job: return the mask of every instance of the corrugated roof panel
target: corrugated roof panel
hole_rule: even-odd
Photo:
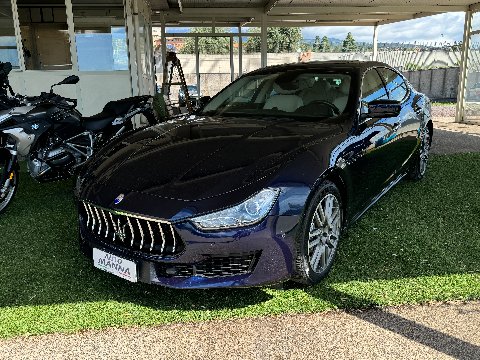
[[[227,8],[232,7],[236,8],[243,7],[260,7],[265,4],[265,0],[229,0],[231,1],[225,0],[181,0],[182,6],[185,8]]]
[[[449,6],[461,5],[465,6],[478,2],[473,0],[422,0],[413,2],[409,0],[397,0],[394,2],[391,0],[334,0],[336,1],[328,0],[279,0],[275,6],[287,6],[297,7],[308,6],[365,6],[410,6],[414,7],[423,5],[426,6],[441,5]],[[235,1],[231,1],[232,5],[236,2]]]

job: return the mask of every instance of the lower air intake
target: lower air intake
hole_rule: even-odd
[[[248,274],[253,272],[261,252],[253,252],[255,253],[238,254],[227,256],[210,256],[205,260],[196,264],[185,264],[157,265],[157,277],[183,277],[198,276],[210,278],[213,277],[221,277]]]

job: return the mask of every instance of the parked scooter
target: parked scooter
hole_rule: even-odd
[[[133,118],[137,115],[144,115],[149,125],[157,123],[151,106],[152,96],[140,96],[108,102],[100,113],[89,117],[83,117],[76,108],[77,100],[63,97],[53,92],[53,86],[68,84],[76,84],[79,80],[78,76],[73,75],[52,86],[50,92],[44,93],[37,97],[28,98],[28,105],[13,108],[9,110],[0,111],[0,214],[4,211],[11,202],[18,186],[19,174],[18,156],[26,158],[29,172],[32,177],[41,182],[47,182],[66,178],[72,176],[92,155],[96,151],[113,138],[133,129]]]

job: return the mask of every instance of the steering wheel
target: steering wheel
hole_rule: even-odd
[[[330,102],[325,100],[316,100],[312,101],[304,106],[309,106],[313,104],[319,104],[326,105],[330,108],[331,108],[335,116],[336,115],[340,115],[340,111],[337,106]]]

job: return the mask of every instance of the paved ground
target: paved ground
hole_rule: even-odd
[[[466,152],[480,152],[480,125],[462,124],[457,124],[453,122],[455,118],[447,117],[440,118],[434,118],[434,132],[431,152],[439,154],[459,153]]]
[[[0,342],[0,359],[132,359],[277,359],[410,359],[458,359],[471,360],[480,359],[480,302],[460,303],[453,303],[378,309],[365,311],[346,312],[333,312],[316,314],[222,321],[215,321],[192,324],[179,324],[147,328],[109,329],[105,331],[89,331],[74,335],[48,335],[36,337],[18,338]]]

